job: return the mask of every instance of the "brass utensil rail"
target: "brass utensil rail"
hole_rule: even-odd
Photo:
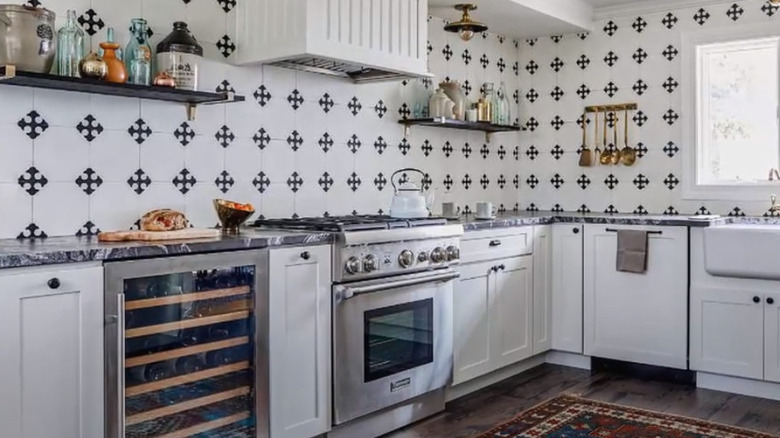
[[[599,105],[585,107],[585,113],[603,113],[616,112],[633,111],[638,110],[638,103],[625,103],[623,104]]]

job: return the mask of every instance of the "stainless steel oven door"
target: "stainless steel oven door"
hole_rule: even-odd
[[[338,425],[446,386],[451,380],[453,363],[452,324],[452,301],[454,279],[459,275],[451,270],[446,269],[419,274],[334,286],[334,422]]]

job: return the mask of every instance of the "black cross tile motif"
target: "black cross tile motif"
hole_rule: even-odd
[[[403,138],[399,143],[398,148],[399,150],[404,156],[408,154],[411,149],[411,146],[409,142],[406,138]]]
[[[663,214],[667,216],[675,216],[679,215],[679,213],[672,205],[665,210]]]
[[[361,140],[357,137],[358,136],[354,134],[347,140],[347,145],[350,151],[354,154],[356,154],[359,149],[361,148],[362,144]]]
[[[127,131],[128,133],[139,145],[144,143],[152,134],[152,130],[149,126],[144,120],[140,118],[130,126]]]
[[[552,41],[556,44],[560,43],[563,40],[563,36],[561,35],[554,35],[550,37]]]
[[[526,209],[526,211],[531,212],[538,212],[541,210],[533,203],[531,203]]]
[[[480,57],[480,63],[483,69],[487,69],[490,63],[489,58],[486,54],[482,53],[484,54]]]
[[[728,214],[729,217],[745,217],[746,215],[744,211],[739,207],[734,207]]]
[[[551,62],[550,66],[554,72],[560,72],[563,67],[564,67],[565,63],[558,57],[557,57]]]
[[[305,101],[304,97],[301,94],[296,88],[288,95],[287,100],[288,102],[293,109],[294,110],[298,110],[302,106]]]
[[[680,117],[674,110],[670,109],[664,114],[663,118],[666,123],[671,126],[674,125],[679,118]]]
[[[619,211],[614,205],[610,204],[605,210],[604,213],[607,214],[617,214],[621,213]]]
[[[639,79],[633,86],[632,88],[635,93],[640,96],[641,96],[647,91],[649,87],[645,81],[641,79]]]
[[[696,211],[695,215],[698,216],[706,215],[710,215],[712,213],[705,207],[707,206],[702,206]]]
[[[473,88],[473,87],[470,81],[468,80],[466,80],[462,86],[463,91],[466,96],[469,96]]]
[[[520,177],[517,173],[513,178],[512,183],[515,189],[519,189],[520,187]]]
[[[650,182],[648,178],[644,175],[643,174],[639,174],[635,179],[634,177],[633,183],[639,190],[643,190],[648,186]]]
[[[560,145],[556,144],[551,150],[551,154],[555,160],[559,160],[565,155],[565,151],[564,150]]]
[[[551,122],[551,126],[557,131],[560,131],[562,127],[563,127],[565,123],[563,119],[559,116],[557,114]]]
[[[99,31],[105,27],[105,23],[98,15],[95,10],[90,8],[85,13],[78,17],[77,21],[81,25],[85,32],[91,36],[93,36]]]
[[[17,239],[28,239],[47,238],[48,236],[40,227],[33,223],[29,224],[17,237]]]
[[[303,138],[297,130],[295,130],[287,137],[286,141],[293,151],[296,152],[300,149],[304,142]]]
[[[559,204],[555,204],[551,210],[552,211],[555,213],[561,213],[565,211],[563,207]]]
[[[195,137],[196,133],[192,128],[187,122],[183,122],[174,132],[174,136],[181,145],[187,147]]]
[[[591,90],[586,84],[582,84],[578,89],[577,91],[577,95],[583,100],[584,100],[590,95],[591,91]]]
[[[403,119],[408,119],[411,114],[411,111],[407,103],[403,103],[399,109],[398,112],[399,116]]]
[[[663,88],[670,94],[674,92],[677,88],[679,86],[679,82],[674,79],[673,77],[669,77],[663,84]]]
[[[553,186],[555,189],[559,189],[565,184],[565,180],[563,179],[561,175],[556,173],[550,181]]]
[[[433,147],[430,141],[426,139],[423,143],[421,147],[422,153],[423,151],[424,156],[429,157],[433,150]]]
[[[526,123],[526,127],[530,132],[534,132],[540,125],[539,123],[534,117],[530,117],[528,121]]]
[[[489,186],[490,182],[490,180],[487,174],[483,174],[480,178],[479,182],[483,190],[487,190]]]
[[[467,141],[462,148],[461,151],[463,153],[464,157],[468,159],[471,155],[473,153],[473,149],[469,143]]]
[[[464,64],[468,66],[471,62],[473,58],[469,50],[465,49],[462,53],[461,57],[464,63]]]
[[[91,168],[87,168],[76,178],[75,182],[80,189],[85,193],[89,195],[93,194],[103,183],[102,178]]]
[[[352,172],[352,173],[347,180],[347,184],[352,191],[356,192],[362,184],[362,180],[361,179],[356,172]]]
[[[669,190],[673,190],[679,185],[680,181],[674,174],[670,173],[664,180],[664,184]]]
[[[701,8],[694,14],[693,18],[695,22],[702,26],[706,23],[711,16],[711,14],[703,8]]]
[[[526,150],[526,154],[530,160],[534,160],[538,157],[540,153],[538,149],[533,145],[532,145]]]
[[[619,180],[618,179],[614,174],[610,174],[604,181],[604,183],[610,190],[614,190],[617,186],[619,184]]]
[[[615,35],[617,32],[619,28],[617,24],[614,21],[610,20],[605,26],[603,29],[606,34],[611,37]]]
[[[604,62],[610,67],[612,67],[618,62],[619,58],[617,54],[612,51],[610,51],[604,58]]]
[[[738,3],[734,3],[726,12],[726,15],[733,21],[737,21],[741,18],[745,11]]]
[[[374,145],[374,147],[378,154],[381,156],[388,147],[388,144],[382,136],[380,136],[375,140]]]
[[[234,178],[224,169],[220,174],[215,180],[215,184],[220,191],[224,194],[228,192],[232,188],[235,183]]]
[[[528,38],[530,39],[526,39],[526,43],[530,46],[532,47],[535,46],[538,41],[538,38]]]
[[[225,58],[229,58],[236,49],[236,45],[228,35],[224,35],[224,36],[220,38],[216,45],[219,51]]]
[[[140,168],[131,175],[127,181],[127,183],[130,187],[137,195],[141,195],[152,183],[150,177]]]
[[[103,126],[96,120],[94,116],[88,115],[75,127],[81,135],[89,142],[91,142],[97,138],[104,130]]]
[[[639,142],[635,148],[634,149],[637,155],[637,157],[642,158],[646,156],[648,152],[648,148],[647,147],[643,142]]]
[[[663,17],[662,22],[663,26],[670,30],[674,28],[674,27],[678,22],[679,20],[676,15],[670,12]]]
[[[582,129],[585,125],[589,125],[592,123],[590,119],[587,115],[581,115],[576,121],[577,125]]]
[[[258,192],[262,194],[267,190],[271,183],[270,178],[265,173],[261,171],[255,177],[252,182],[253,185]]]
[[[556,101],[560,101],[563,97],[565,94],[563,90],[558,86],[556,86],[552,91],[550,94],[552,98]]]
[[[673,142],[669,141],[664,147],[663,150],[666,155],[670,158],[673,158],[680,150],[678,146]]]
[[[348,103],[347,107],[349,111],[353,116],[357,116],[359,114],[363,107],[361,103],[357,97],[353,97]]]
[[[496,183],[500,189],[504,190],[507,184],[507,180],[506,178],[502,173],[498,178],[496,182]]]
[[[34,140],[49,128],[49,126],[45,119],[36,111],[32,110],[24,117],[18,121],[17,125],[29,138]]]
[[[580,32],[576,34],[578,38],[583,41],[587,39],[589,37],[590,33],[588,32]]]
[[[535,89],[531,88],[526,94],[525,96],[528,101],[532,103],[536,102],[536,101],[540,96],[538,92]]]
[[[336,103],[334,101],[327,92],[323,94],[323,96],[319,99],[318,103],[325,114],[329,113]]]
[[[264,107],[272,98],[272,95],[265,85],[260,85],[253,94],[253,96],[260,106]]]
[[[214,90],[218,93],[235,93],[235,89],[234,88],[230,83],[229,81],[225,80],[223,80]]]
[[[318,180],[318,184],[323,191],[327,193],[334,184],[335,182],[331,175],[327,171],[322,174]]]
[[[507,152],[504,146],[505,145],[500,145],[497,151],[497,155],[499,158],[499,159],[503,161],[505,158],[507,154]]]
[[[378,117],[378,118],[382,119],[388,111],[388,109],[384,102],[380,99],[374,107],[374,110]]]
[[[471,186],[473,183],[473,181],[469,174],[467,174],[462,178],[461,183],[464,188],[464,189],[469,190]]]
[[[613,82],[611,81],[605,86],[604,90],[605,94],[611,98],[615,96],[619,91],[619,87]]]
[[[538,63],[537,63],[533,60],[532,60],[526,65],[525,69],[532,75],[533,75],[538,71],[539,67]]]
[[[515,76],[519,76],[519,62],[517,61],[515,61],[512,66],[512,69]]]
[[[648,210],[644,207],[645,206],[640,205],[633,211],[633,214],[644,216],[649,214]]]
[[[497,67],[500,73],[502,73],[504,72],[506,68],[506,64],[505,60],[501,57],[497,62]]]
[[[641,127],[645,125],[649,119],[648,116],[642,111],[640,110],[634,115],[633,120],[637,125],[637,126]]]
[[[515,104],[519,104],[520,98],[519,96],[520,92],[520,91],[516,89],[513,93],[512,98]]]
[[[448,61],[452,58],[453,54],[453,50],[449,44],[448,44],[442,49],[442,53],[443,55],[445,60]]]
[[[40,192],[49,182],[47,178],[36,168],[34,166],[29,168],[23,173],[19,177],[17,181],[24,191],[26,191],[29,195],[33,196]]]
[[[648,25],[648,23],[645,19],[641,17],[637,17],[632,23],[632,27],[637,33],[641,33],[645,30]]]
[[[235,8],[236,4],[236,0],[218,0],[219,5],[221,6],[225,13],[228,13]]]
[[[579,187],[583,190],[585,190],[589,187],[592,182],[590,178],[587,175],[583,174],[577,179],[577,183]]]
[[[388,179],[384,176],[384,174],[380,172],[374,179],[373,181],[375,186],[378,191],[382,191],[386,187],[388,183]]]
[[[442,183],[446,190],[451,190],[454,185],[454,181],[451,175],[447,174],[444,179]]]
[[[649,55],[646,50],[640,47],[633,53],[632,57],[637,64],[643,64],[648,57]]]
[[[588,205],[583,204],[578,208],[577,212],[581,214],[591,213],[591,210],[586,206]]]
[[[768,1],[767,0],[761,8],[762,12],[768,16],[769,17],[773,17],[780,9],[780,5],[773,4]]]
[[[580,56],[576,62],[576,63],[580,69],[585,70],[590,65],[591,61],[589,57],[584,54]]]
[[[487,159],[490,153],[490,150],[488,145],[487,144],[483,144],[481,147],[479,152],[483,159]]]
[[[448,158],[453,154],[454,150],[453,146],[452,145],[449,141],[445,141],[444,146],[443,144],[442,150],[446,158]]]
[[[427,43],[427,51],[428,55],[430,55],[434,49],[433,46],[429,40]]]
[[[515,146],[513,150],[513,156],[515,161],[519,161],[520,159],[520,148],[519,146]]]
[[[668,60],[673,61],[679,53],[679,50],[672,45],[668,45],[661,54]]]
[[[255,144],[260,150],[264,150],[270,143],[271,139],[270,135],[265,128],[261,128],[253,135],[252,139]]]
[[[332,149],[334,145],[334,141],[332,137],[329,133],[328,134],[327,132],[322,135],[318,141],[318,144],[323,151],[323,152],[327,153],[328,152]]]
[[[78,238],[79,237],[97,236],[101,231],[92,221],[88,221],[78,229],[75,234]]]
[[[293,172],[287,180],[287,184],[290,189],[293,193],[297,193],[303,185],[304,181],[301,176],[297,172]]]
[[[188,169],[184,168],[173,178],[172,183],[181,193],[186,195],[195,185],[197,183],[197,179],[191,173]]]
[[[215,138],[220,146],[226,148],[230,146],[235,139],[235,135],[232,132],[228,126],[224,125],[215,133]]]
[[[541,181],[533,174],[526,179],[526,183],[531,189],[535,189]]]
[[[43,4],[39,1],[41,0],[27,0],[24,4],[27,6],[31,7],[35,7],[35,8],[43,6],[41,5]]]

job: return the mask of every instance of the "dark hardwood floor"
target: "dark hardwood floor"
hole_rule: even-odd
[[[616,375],[604,374],[591,375],[588,371],[546,364],[450,403],[445,412],[387,436],[386,438],[457,438],[475,436],[511,419],[522,412],[560,394],[573,394],[590,399],[660,412],[685,416],[751,429],[780,436],[780,402],[700,389],[694,387],[663,382],[647,381]]]

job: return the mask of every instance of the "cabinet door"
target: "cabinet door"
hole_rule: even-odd
[[[45,270],[32,269],[27,273],[0,276],[0,389],[0,435],[17,438],[101,438],[103,434],[103,267]]]
[[[557,224],[552,226],[552,258],[554,262],[552,266],[552,348],[555,350],[583,354],[583,226],[578,224]]]
[[[275,438],[308,438],[328,432],[331,422],[331,263],[329,246],[271,250],[269,265],[270,284],[269,292],[269,338],[271,435]]]
[[[549,351],[552,347],[552,241],[551,226],[534,226],[533,279],[533,355]]]
[[[532,329],[533,293],[533,256],[527,256],[503,260],[496,262],[502,268],[495,274],[495,278],[492,303],[490,311],[490,323],[491,339],[495,365],[494,369],[500,368],[515,363],[532,356],[533,352]]]
[[[780,383],[780,294],[767,294],[765,302],[765,374],[764,379],[770,381]]]
[[[764,333],[764,313],[763,294],[750,292],[698,287],[694,286],[691,290],[691,353],[690,362],[692,370],[755,379],[763,379],[764,357],[764,350],[762,342]],[[755,297],[759,299],[758,303],[754,302]]]
[[[459,271],[461,275],[454,288],[453,312],[453,333],[454,361],[453,384],[456,385],[488,373],[494,369],[491,360],[490,325],[491,291],[493,278],[491,269],[497,263],[489,262],[459,266]]]
[[[680,369],[687,369],[688,311],[688,243],[686,227],[645,227],[585,225],[584,316],[584,353],[591,356]],[[615,231],[624,229],[644,230],[658,233],[649,235],[648,270],[643,274],[617,272],[616,267],[617,245],[618,237]]]

